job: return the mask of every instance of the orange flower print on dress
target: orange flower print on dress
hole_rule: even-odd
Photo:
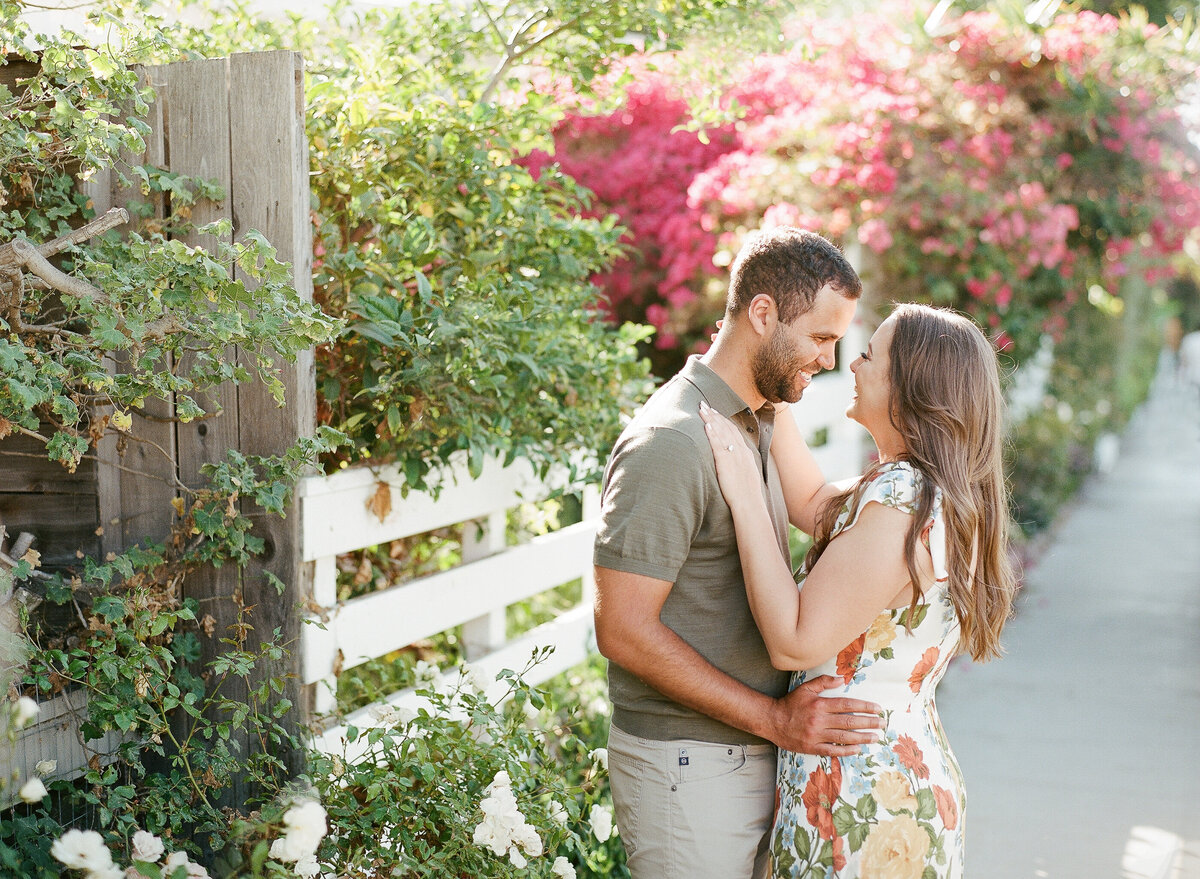
[[[907,735],[900,735],[897,739],[894,751],[902,765],[912,772],[917,778],[926,779],[930,777],[929,769],[924,760],[923,753],[914,739]]]
[[[933,785],[932,787],[939,815],[946,830],[955,830],[958,824],[958,808],[954,794],[948,790],[937,785]]]
[[[925,651],[913,670],[908,680],[911,689],[914,694],[919,693],[923,680],[936,665],[939,657],[938,647],[930,647]]]
[[[840,836],[835,836],[832,842],[833,868],[836,872],[842,870],[846,865],[846,859],[844,849],[844,839]]]
[[[834,759],[828,772],[824,767],[816,769],[810,776],[801,800],[806,808],[809,825],[817,829],[820,838],[832,841],[836,836],[833,820],[833,809],[840,793],[841,783],[841,769],[840,760]]]
[[[842,676],[847,684],[851,683],[862,662],[862,656],[866,638],[865,632],[839,653],[836,660],[836,669],[838,674]]]

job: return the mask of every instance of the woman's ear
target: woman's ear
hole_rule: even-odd
[[[747,316],[749,324],[754,330],[756,334],[766,336],[773,330],[773,323],[778,320],[777,304],[772,297],[767,294],[758,294],[750,302],[747,309]]]

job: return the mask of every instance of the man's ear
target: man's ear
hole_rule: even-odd
[[[766,336],[773,331],[773,325],[778,319],[777,304],[770,295],[763,293],[755,296],[748,305],[747,314],[748,323],[758,335]]]

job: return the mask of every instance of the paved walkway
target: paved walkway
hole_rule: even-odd
[[[1006,631],[1007,657],[982,666],[958,660],[939,688],[939,709],[964,773],[968,790],[967,841],[969,879],[1200,879],[1200,402],[1169,382],[1160,382],[1122,437],[1120,455],[1110,473],[1094,476],[1059,522],[1048,547],[1028,573],[1016,616]]]

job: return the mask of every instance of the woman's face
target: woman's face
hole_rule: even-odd
[[[888,317],[877,329],[869,341],[866,351],[861,353],[850,365],[855,378],[855,385],[852,399],[846,411],[847,416],[860,423],[871,433],[882,453],[902,451],[902,443],[890,417],[891,386],[890,381],[890,346],[895,321]],[[897,442],[901,444],[901,448],[892,448]]]

